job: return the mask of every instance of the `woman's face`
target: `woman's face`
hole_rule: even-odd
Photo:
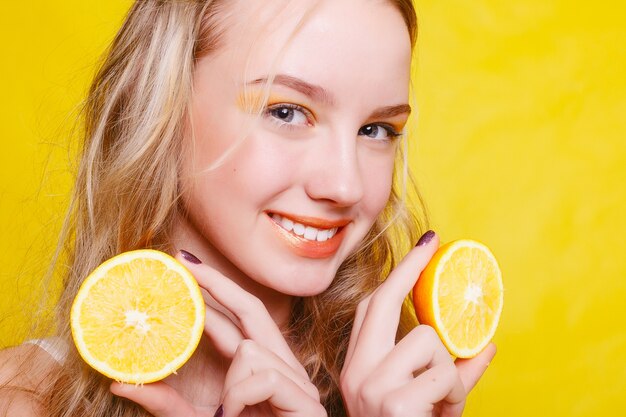
[[[410,38],[401,14],[388,1],[324,0],[311,9],[310,2],[281,2],[265,0],[254,2],[237,2],[224,22],[228,27],[219,49],[198,60],[195,76],[190,129],[195,139],[190,141],[184,164],[185,203],[195,238],[203,241],[193,243],[205,249],[204,260],[234,279],[248,279],[284,294],[303,296],[320,293],[329,286],[340,265],[358,246],[388,201],[398,137],[408,117],[408,92],[410,68]],[[273,74],[275,79],[269,87],[269,103],[262,107],[266,84]]]

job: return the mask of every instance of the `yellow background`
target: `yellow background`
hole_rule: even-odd
[[[420,0],[417,4],[421,27],[415,78],[420,108],[419,126],[414,137],[412,162],[431,215],[432,223],[444,241],[468,236],[488,243],[500,261],[505,280],[505,307],[496,339],[500,351],[482,381],[471,395],[465,416],[615,416],[626,412],[626,269],[624,235],[626,228],[626,30],[623,23],[626,7],[615,1],[575,2],[560,0],[496,1]],[[6,2],[1,13],[0,118],[0,272],[0,346],[17,342],[29,322],[24,312],[33,308],[35,288],[48,260],[71,181],[72,146],[66,142],[76,106],[84,94],[95,61],[113,35],[129,2],[123,0],[92,2],[74,0],[62,2]]]

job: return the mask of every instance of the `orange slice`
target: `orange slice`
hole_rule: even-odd
[[[503,306],[503,286],[501,274],[497,261],[489,249],[479,242],[465,239],[451,242],[440,247],[420,276],[413,290],[413,301],[419,323],[433,326],[450,353],[455,357],[469,358],[477,355],[489,342],[495,334]]]
[[[205,306],[199,286],[193,276],[183,265],[167,254],[153,250],[138,250],[120,254],[108,260],[96,268],[86,279],[79,290],[71,308],[71,327],[73,338],[79,353],[88,364],[101,373],[117,381],[139,384],[157,381],[173,373],[189,359],[198,345],[204,328]]]

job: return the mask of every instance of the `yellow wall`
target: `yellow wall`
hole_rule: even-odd
[[[84,95],[96,61],[115,32],[129,3],[125,0],[51,2],[39,0],[19,2],[11,1],[3,2],[0,13],[0,36],[2,40],[0,54],[0,139],[2,146],[0,153],[0,347],[19,341],[30,324],[29,312],[39,307],[40,295],[35,291],[46,268],[61,222],[71,184],[71,164],[75,162],[68,138],[76,113],[78,104]]]
[[[416,82],[421,105],[421,122],[417,147],[416,170],[436,228],[445,240],[469,236],[486,242],[500,259],[505,281],[505,304],[501,324],[495,339],[500,350],[487,376],[470,400],[469,416],[581,416],[626,415],[626,268],[624,236],[626,230],[626,31],[623,20],[626,8],[622,3],[604,0],[587,2],[529,0],[523,1],[456,1],[418,0],[422,31]]]
[[[435,227],[445,241],[468,236],[487,242],[500,260],[506,281],[505,308],[496,340],[500,350],[490,369],[469,400],[467,416],[584,416],[619,415],[626,411],[626,324],[626,264],[622,242],[626,227],[626,51],[625,6],[613,1],[580,2],[529,0],[521,2],[419,0],[418,9],[421,24],[416,83],[420,106],[420,120],[412,160]],[[63,2],[7,2],[1,14],[0,34],[3,40],[0,70],[0,138],[3,148],[0,159],[0,345],[15,342],[28,323],[22,311],[45,264],[69,187],[68,146],[64,141],[72,111],[83,94],[95,60],[118,24],[129,1],[89,2],[70,0]]]

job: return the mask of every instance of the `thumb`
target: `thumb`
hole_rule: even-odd
[[[459,375],[467,393],[471,391],[477,383],[486,370],[496,353],[496,345],[493,343],[489,343],[477,356],[469,359],[457,359],[455,362]]]
[[[138,404],[155,417],[189,417],[196,416],[195,410],[186,400],[182,398],[178,392],[168,385],[162,382],[158,382],[144,385],[125,384],[117,382],[113,382],[110,387],[110,391],[115,395],[128,399]]]

